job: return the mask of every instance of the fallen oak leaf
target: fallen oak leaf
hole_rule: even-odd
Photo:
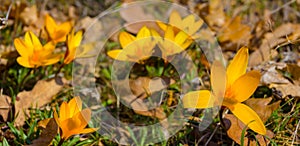
[[[50,119],[44,119],[48,122],[47,123],[41,134],[38,139],[33,140],[31,144],[28,146],[41,146],[41,145],[43,146],[50,145],[53,139],[54,139],[58,132],[58,126],[54,119],[52,118],[48,118]]]
[[[268,98],[251,98],[245,101],[245,105],[246,104],[252,108],[259,116],[262,120],[264,122],[266,122],[271,115],[274,110],[278,109],[279,106],[281,101],[278,101],[269,105],[269,104],[272,100],[272,98],[270,97]]]
[[[290,95],[294,97],[300,97],[300,86],[295,85],[291,83],[286,83],[288,84],[272,84],[268,87],[273,88],[274,88],[280,91],[281,91],[281,92],[283,96],[284,97],[288,97],[286,96]]]
[[[17,98],[15,104],[15,116],[17,116],[15,120],[15,125],[19,126],[23,125],[26,119],[26,116],[29,112],[28,107],[29,109],[32,105],[33,106],[37,108],[41,107],[46,104],[51,102],[52,98],[57,94],[58,94],[63,87],[66,83],[66,79],[62,78],[51,78],[53,79],[45,80],[41,80],[36,83],[34,87],[31,91],[23,91],[19,93],[18,92]]]
[[[11,110],[11,98],[9,96],[5,95],[0,95],[0,116],[4,119],[2,120],[7,121],[9,117],[9,114]]]
[[[226,124],[225,126],[230,128],[227,131],[228,136],[233,140],[240,145],[241,145],[242,133],[244,129],[245,126],[246,128],[246,125],[244,124],[237,118],[232,114],[226,114],[225,117],[225,119],[229,121],[231,123],[225,122]],[[270,138],[274,137],[274,133],[269,130],[267,130],[267,134],[265,135],[269,138],[267,139],[265,139],[264,136],[257,134],[259,135],[255,135],[255,139],[251,139],[247,137],[246,136],[248,132],[246,130],[244,134],[245,136],[243,145],[254,146],[256,146],[258,142],[260,146],[266,146],[270,143],[269,139],[272,139]]]

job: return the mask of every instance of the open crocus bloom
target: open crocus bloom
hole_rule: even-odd
[[[45,66],[57,63],[60,59],[62,57],[61,54],[53,54],[53,52],[55,48],[55,44],[52,42],[50,42],[43,46],[42,45],[37,37],[33,33],[29,31],[30,32],[26,32],[24,39],[25,40],[18,38],[14,40],[14,44],[16,49],[20,55],[21,56],[17,58],[17,62],[21,65],[28,68],[33,68],[41,66]]]
[[[154,32],[154,30],[150,31],[146,26],[143,26],[139,31],[136,37],[126,32],[121,32],[119,35],[119,41],[123,49],[112,50],[107,53],[110,57],[117,60],[126,61],[136,62],[141,63],[141,61],[146,59],[150,57],[151,56],[153,52],[153,48],[155,47],[156,43],[154,39],[152,37],[151,32]]]
[[[72,23],[69,21],[63,23],[58,25],[51,16],[47,14],[45,17],[45,27],[48,34],[51,40],[55,43],[62,42],[66,40],[66,38],[67,34],[71,31],[72,27]]]
[[[180,14],[176,11],[174,9],[171,14],[169,20],[169,24],[183,31],[193,38],[194,39],[198,37],[195,34],[200,28],[203,24],[203,20],[200,20],[196,21],[194,15],[189,15],[184,18],[181,18]],[[157,22],[157,23],[162,30],[166,31],[168,26],[167,24],[161,22]],[[176,29],[175,30],[176,32]]]
[[[67,37],[67,49],[64,60],[64,64],[68,64],[74,60],[77,47],[80,45],[82,38],[82,31],[80,31],[75,34],[74,35],[74,30],[72,30],[72,31]]]
[[[248,62],[248,50],[245,46],[239,50],[237,54],[227,68],[227,72],[220,62],[216,61],[213,64],[211,70],[211,78],[212,92],[205,90],[195,91],[187,93],[183,98],[183,103],[185,108],[208,108],[221,105],[226,107],[239,119],[251,129],[256,132],[260,134],[265,135],[266,131],[264,124],[258,115],[249,107],[241,102],[246,100],[253,94],[257,87],[260,81],[260,73],[257,71],[251,71],[246,73],[246,70]]]
[[[91,118],[91,110],[87,108],[82,110],[82,103],[80,98],[79,97],[75,97],[68,102],[70,103],[63,102],[60,107],[59,116],[59,118],[56,111],[54,111],[54,118],[61,130],[61,135],[62,139],[67,139],[71,136],[77,134],[89,133],[93,132],[97,130],[97,128],[85,128],[90,120]]]
[[[168,25],[164,33],[164,37],[156,37],[160,35],[156,32],[151,32],[156,35],[154,35],[154,36],[157,41],[157,43],[162,52],[162,58],[166,58],[165,59],[169,56],[179,53],[185,50],[192,42],[192,40],[188,39],[189,37],[189,35],[183,31],[179,31],[177,34],[174,30],[174,27],[170,25]]]

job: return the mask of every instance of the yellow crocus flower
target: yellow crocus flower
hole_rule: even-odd
[[[24,39],[17,38],[14,40],[14,44],[16,49],[20,55],[21,56],[17,58],[17,62],[21,65],[28,68],[33,68],[41,66],[45,66],[57,63],[61,58],[61,54],[53,54],[53,52],[55,48],[55,44],[52,42],[50,42],[43,46],[42,45],[36,35],[30,31],[26,33]]]
[[[123,49],[112,50],[107,53],[111,58],[122,61],[128,61],[142,63],[141,61],[142,61],[149,58],[152,54],[153,53],[153,49],[156,45],[156,41],[152,38],[151,32],[156,32],[153,30],[151,30],[145,26],[144,26],[138,32],[136,37],[126,32],[121,32],[119,35],[119,41],[122,48]]]
[[[193,41],[194,40],[189,39],[189,35],[183,31],[179,31],[177,34],[174,30],[174,27],[170,25],[168,25],[164,33],[164,37],[163,38],[159,36],[160,35],[156,32],[152,32],[152,33],[154,37],[157,41],[157,43],[162,52],[162,58],[166,59],[167,57],[181,52],[185,50]]]
[[[193,38],[194,39],[199,37],[196,35],[195,34],[200,28],[203,24],[203,20],[201,19],[197,21],[195,20],[195,16],[193,15],[189,15],[184,18],[182,18],[178,12],[174,10],[171,14],[169,20],[169,24],[182,31],[183,31]],[[166,31],[168,27],[168,25],[162,22],[157,22],[157,23],[162,30]],[[176,32],[176,29],[175,30]]]
[[[51,40],[55,43],[62,42],[66,40],[66,38],[67,34],[71,31],[72,27],[72,23],[69,21],[63,23],[58,25],[54,20],[48,13],[45,17],[45,27],[49,37],[50,37],[50,41]]]
[[[251,71],[246,73],[246,70],[248,62],[248,48],[244,47],[239,50],[237,54],[227,68],[227,72],[220,62],[217,61],[213,63],[211,70],[211,76],[212,92],[207,90],[193,91],[186,94],[183,98],[183,104],[185,108],[208,108],[221,105],[226,107],[239,119],[251,129],[259,134],[266,135],[266,129],[264,124],[256,112],[242,102],[248,99],[254,92],[259,84],[261,75],[258,71]],[[223,102],[221,101],[223,98]]]
[[[69,138],[69,137],[73,135],[78,134],[90,133],[95,131],[99,128],[85,128],[90,120],[91,118],[91,110],[87,108],[82,110],[82,102],[80,98],[81,97],[76,97],[67,102],[63,102],[60,107],[59,116],[59,118],[57,113],[54,109],[54,118],[61,130],[61,138],[65,140]]]
[[[79,31],[75,34],[74,35],[74,30],[72,30],[72,31],[67,37],[67,49],[64,60],[64,64],[68,64],[74,60],[77,47],[80,45],[82,38],[83,31]]]

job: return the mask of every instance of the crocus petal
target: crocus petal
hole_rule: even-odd
[[[180,14],[176,11],[172,11],[172,12],[169,19],[169,23],[173,25],[178,27],[178,23],[180,26],[180,24],[182,20]]]
[[[32,42],[34,49],[35,50],[39,51],[40,50],[43,48],[41,43],[40,42],[40,41],[37,37],[33,32],[30,31],[28,32],[29,36],[30,42]],[[28,37],[25,36],[25,42],[29,42]]]
[[[203,25],[204,21],[201,19],[199,20],[189,27],[189,34],[192,35],[197,32],[198,29]],[[193,37],[194,39],[194,36]]]
[[[148,37],[151,35],[150,32],[150,30],[145,26],[141,28],[138,33],[136,38],[138,39]]]
[[[28,68],[33,68],[36,66],[34,65],[29,63],[28,57],[21,57],[23,56],[17,58],[17,62],[21,65]]]
[[[32,53],[33,55],[33,48],[28,46],[24,41],[18,38],[14,40],[14,44],[16,49],[21,56],[24,56],[29,57]]]
[[[218,98],[223,98],[225,93],[226,87],[226,70],[224,66],[220,61],[217,60],[213,62],[211,69],[211,83],[214,95]]]
[[[86,128],[82,130],[81,129],[80,134],[82,134],[91,133],[96,131],[100,128]]]
[[[120,32],[119,37],[119,41],[121,45],[122,48],[124,48],[135,40],[135,37],[132,35],[126,32]]]
[[[248,62],[248,48],[246,47],[242,47],[237,53],[235,57],[233,59],[227,68],[227,87],[230,87],[235,81],[236,80],[241,76],[246,73],[246,70]]]
[[[163,30],[165,31],[167,28],[167,24],[163,23],[165,22],[158,21],[156,22],[159,27]]]
[[[125,51],[124,53],[123,50],[110,50],[112,51],[109,51],[108,50],[107,55],[114,59],[122,61],[128,61],[128,58]]]
[[[57,25],[53,18],[48,14],[45,16],[45,26],[47,31],[49,35],[54,34],[55,30],[57,26]]]
[[[59,127],[61,127],[60,121],[58,117],[58,115],[56,109],[54,109],[54,111],[53,115],[55,120]]]
[[[76,114],[81,111],[82,107],[82,102],[80,98],[80,97],[77,96],[77,97],[72,98],[69,102],[68,104],[70,109],[70,116],[72,117]]]
[[[245,124],[252,130],[260,134],[265,135],[266,133],[266,129],[264,124],[260,118],[256,113],[256,112],[251,109],[251,108],[244,104],[240,103],[235,103],[237,104],[232,105],[232,107],[229,107],[229,108],[233,114]]]
[[[213,104],[214,100],[211,95],[211,92],[207,90],[201,90],[199,91],[193,91],[186,94],[184,96],[182,100],[184,108],[208,108],[213,107]]]
[[[190,27],[188,26],[193,25],[194,25],[195,21],[195,16],[191,15],[189,15],[183,19],[182,23],[185,24],[191,24],[186,26]]]
[[[60,116],[60,120],[63,121],[69,118],[70,118],[70,112],[68,104],[65,102],[63,102],[60,107],[59,116]]]
[[[60,60],[63,56],[63,54],[54,54],[52,55],[48,58],[46,59],[44,65],[51,65],[56,63],[60,61]]]
[[[241,102],[245,101],[246,100],[254,93],[260,81],[260,76],[261,78],[260,72],[256,71],[253,70],[253,71],[248,72],[236,80],[231,87],[232,97],[233,98],[238,101]]]
[[[172,26],[168,26],[166,31],[165,32],[164,38],[169,39],[167,40],[173,41],[174,39],[174,32]]]
[[[182,31],[181,31],[176,35],[174,40],[176,44],[181,45],[186,41],[189,36],[188,35],[188,34]]]

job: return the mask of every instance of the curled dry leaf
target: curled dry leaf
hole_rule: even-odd
[[[246,104],[252,108],[259,116],[263,122],[266,122],[271,115],[274,110],[278,109],[278,108],[280,105],[280,101],[278,101],[269,105],[272,99],[271,97],[267,98],[251,98],[245,101],[245,105]]]
[[[46,119],[47,121],[47,123],[41,134],[38,139],[33,140],[31,145],[28,146],[43,146],[50,145],[53,139],[54,139],[58,132],[58,126],[54,119],[52,118],[50,119]]]
[[[30,107],[39,108],[46,104],[51,102],[52,98],[60,92],[67,81],[63,78],[51,78],[53,79],[45,80],[39,80],[31,91],[23,91],[19,93],[18,92],[17,98],[15,104],[15,116],[16,114],[15,125],[16,125],[20,126],[24,124],[26,117],[29,112],[29,110],[28,110]]]
[[[275,88],[280,91],[281,91],[281,92],[284,98],[285,97],[289,95],[293,96],[294,97],[300,97],[300,86],[292,84],[293,83],[289,83],[285,84],[272,84],[271,83],[270,88]]]
[[[300,38],[300,26],[299,24],[285,23],[287,24],[283,24],[277,28],[272,32],[266,33],[264,36],[264,40],[263,38],[262,43],[259,48],[259,49],[255,51],[250,55],[249,60],[249,65],[252,66],[256,65],[262,63],[260,62],[268,61],[272,58],[276,56],[277,54],[276,50],[273,49],[279,46],[280,45],[281,46],[286,45],[291,43],[299,38]]]
[[[242,132],[245,126],[242,122],[233,115],[231,114],[226,114],[225,117],[225,119],[229,120],[230,122],[228,126],[229,127],[230,125],[230,127],[227,132],[228,136],[233,140],[240,145],[241,145]],[[266,146],[271,142],[267,139],[263,137],[265,136],[260,135],[256,135],[255,138],[256,138],[259,145],[262,146]],[[247,137],[244,137],[244,144],[242,145],[252,146],[256,146],[257,144],[255,139],[251,139]],[[267,130],[267,133],[266,135],[270,140],[273,136],[274,138],[274,133],[269,130]],[[247,132],[245,132],[245,135],[247,135]]]
[[[0,115],[3,119],[4,121],[8,121],[7,120],[9,116],[9,114],[11,110],[11,98],[9,96],[5,95],[0,95]]]

